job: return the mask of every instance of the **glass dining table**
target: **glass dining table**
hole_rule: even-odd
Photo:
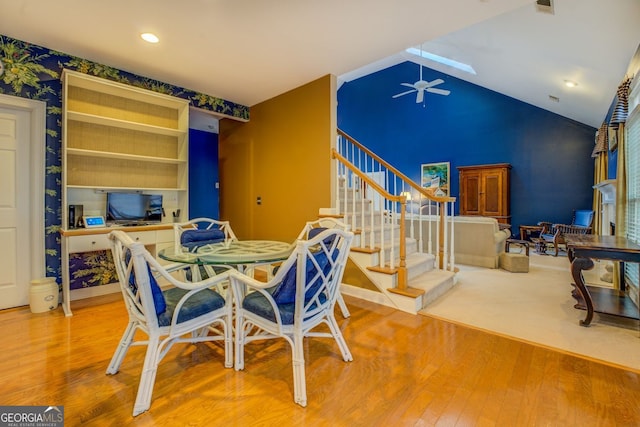
[[[295,243],[266,240],[230,240],[223,242],[203,245],[194,250],[190,251],[185,248],[173,247],[162,249],[157,253],[160,258],[168,261],[194,265],[211,266],[227,266],[238,270],[243,273],[251,267],[279,262],[287,259],[294,249]]]

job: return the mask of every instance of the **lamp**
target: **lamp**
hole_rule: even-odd
[[[412,199],[411,193],[409,192],[401,192],[401,196],[405,196],[406,200],[407,201],[411,201]]]

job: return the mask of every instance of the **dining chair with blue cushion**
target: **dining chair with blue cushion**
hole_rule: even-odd
[[[350,230],[350,226],[335,218],[327,217],[312,221],[307,222],[302,230],[298,235],[298,239],[306,240],[312,238],[317,234],[328,228],[335,228],[348,231]],[[350,317],[350,313],[341,293],[338,291],[337,303],[344,318]]]
[[[125,305],[128,312],[129,322],[107,369],[106,374],[117,374],[129,347],[136,345],[146,345],[147,348],[133,411],[133,417],[150,409],[151,401],[158,365],[174,343],[193,343],[219,341],[223,344],[224,356],[224,366],[228,368],[233,366],[233,326],[232,322],[233,306],[230,293],[225,297],[213,289],[221,282],[228,280],[228,274],[221,274],[199,282],[183,282],[176,279],[171,273],[171,268],[184,267],[176,263],[170,268],[164,267],[147,251],[142,243],[134,242],[124,231],[116,230],[109,234],[111,249]],[[147,335],[147,340],[135,341],[134,336],[138,330]],[[164,290],[159,286],[158,279],[167,284],[168,288]]]
[[[305,371],[304,338],[311,337],[321,337],[334,338],[344,361],[351,361],[353,358],[335,319],[334,310],[339,293],[339,289],[354,233],[336,228],[328,228],[307,240],[298,240],[292,253],[268,282],[261,282],[234,270],[230,273],[235,305],[235,370],[243,370],[245,365],[244,348],[246,344],[258,340],[283,338],[291,345],[294,385],[294,401],[302,406],[306,406],[307,402]],[[328,329],[317,330],[320,325],[326,325]]]
[[[173,223],[174,230],[175,246],[176,254],[184,250],[193,251],[203,245],[237,239],[230,225],[229,221],[222,221],[209,218],[200,217],[181,223]]]
[[[173,224],[175,245],[174,252],[178,254],[184,251],[194,252],[199,248],[206,245],[228,241],[237,239],[230,225],[229,221],[222,221],[203,217],[199,217],[186,222]],[[199,266],[193,265],[190,269],[186,270],[186,280],[199,280],[203,278],[211,277],[230,268],[232,268],[228,266],[203,265]]]

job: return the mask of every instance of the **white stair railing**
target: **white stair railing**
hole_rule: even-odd
[[[405,237],[416,239],[419,251],[433,254],[436,258],[436,266],[440,269],[453,271],[455,267],[454,246],[454,217],[455,198],[436,196],[431,190],[421,187],[361,144],[339,129],[338,138],[332,157],[336,160],[337,182],[335,209],[350,218],[352,229],[360,232],[360,248],[374,250],[380,244],[379,268],[394,269],[405,261],[401,254],[406,254]],[[368,227],[364,217],[368,216]],[[395,251],[398,246],[400,254]]]

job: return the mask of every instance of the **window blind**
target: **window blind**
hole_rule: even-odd
[[[626,222],[627,238],[636,243],[640,243],[640,105],[636,104],[627,121],[625,132],[625,155],[627,166],[627,203]],[[634,288],[636,296],[639,283],[639,273],[638,264],[632,263],[625,263],[625,282]]]

